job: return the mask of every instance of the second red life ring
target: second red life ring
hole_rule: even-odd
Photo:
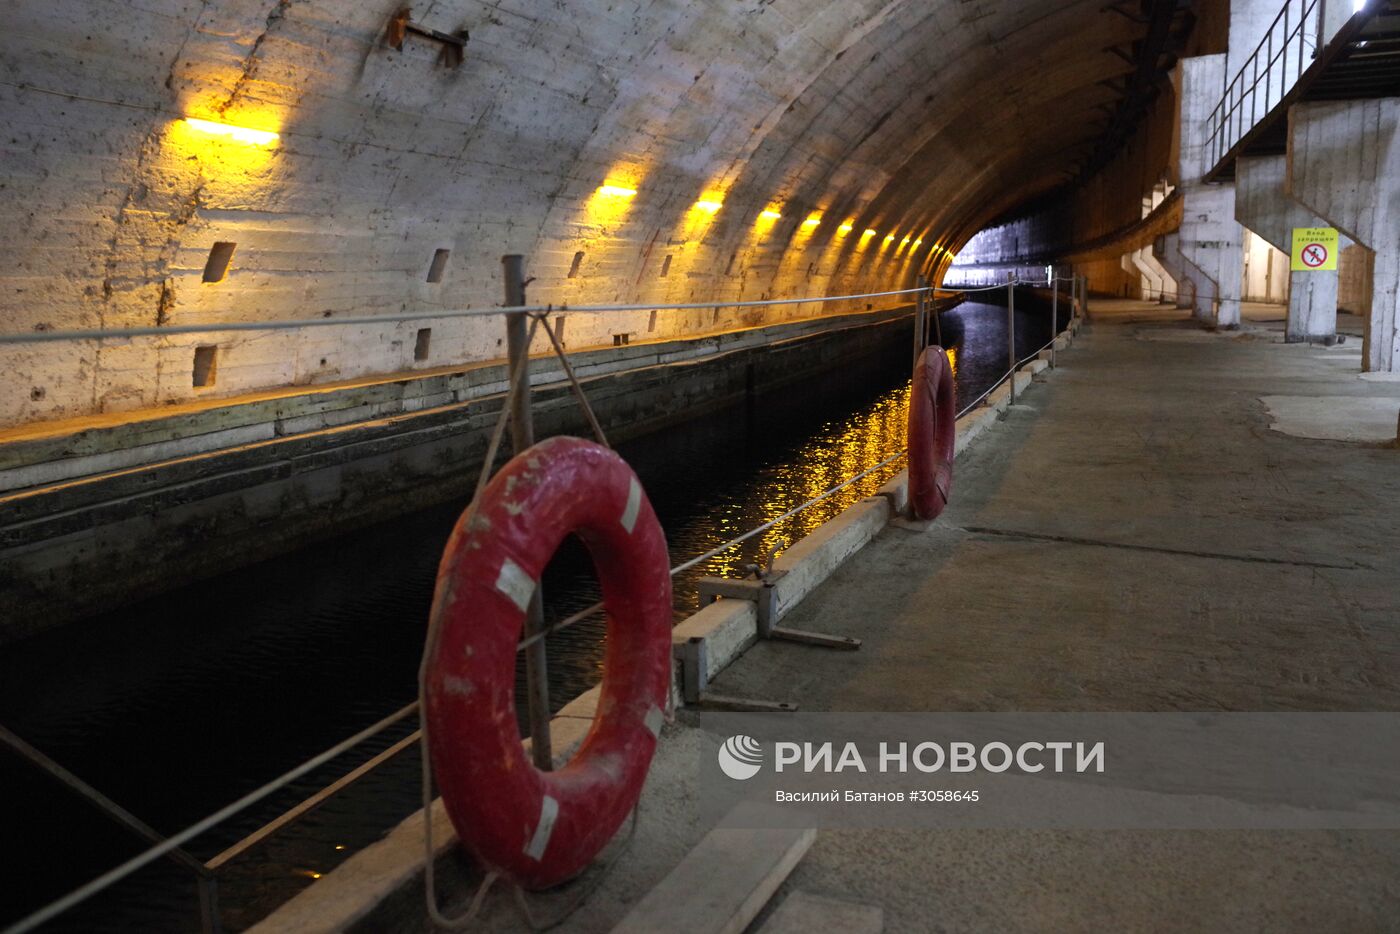
[[[952,368],[944,349],[930,345],[920,356],[914,370],[908,432],[909,498],[913,518],[920,520],[936,520],[948,503],[952,484],[956,437],[956,407]]]

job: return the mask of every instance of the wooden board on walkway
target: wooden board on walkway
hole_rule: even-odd
[[[688,934],[740,934],[754,918],[815,841],[815,829],[713,829],[613,930],[613,934],[654,934],[659,931],[684,931]]]
[[[811,934],[822,931],[838,931],[844,934],[880,934],[883,930],[883,910],[877,906],[846,901],[801,891],[790,893],[761,927],[758,934]]]

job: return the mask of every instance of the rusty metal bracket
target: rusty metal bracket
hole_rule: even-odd
[[[799,707],[794,703],[745,698],[712,693],[708,689],[709,679],[708,651],[704,638],[697,637],[673,645],[673,657],[681,662],[682,672],[681,684],[683,701],[687,707],[712,710],[750,712],[795,712]]]
[[[768,570],[757,572],[758,577],[740,580],[704,576],[697,584],[702,607],[720,598],[741,599],[755,603],[759,639],[791,641],[814,646],[846,650],[858,650],[863,643],[859,639],[781,627],[777,625],[777,595],[776,584],[789,572]]]
[[[469,39],[469,31],[465,29],[460,30],[454,34],[445,33],[422,25],[411,20],[411,8],[403,7],[390,18],[386,31],[386,43],[392,48],[401,52],[407,34],[412,34],[443,44],[440,61],[448,67],[455,68],[461,65],[464,58],[465,45]]]

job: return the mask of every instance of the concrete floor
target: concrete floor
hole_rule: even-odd
[[[1333,349],[1281,344],[1281,334],[1257,320],[1235,335],[1203,333],[1170,311],[1139,303],[1096,302],[1091,326],[1055,374],[958,462],[952,503],[933,533],[888,529],[788,617],[784,625],[862,637],[861,653],[833,653],[787,644],[759,644],[716,681],[715,691],[798,701],[805,710],[1171,711],[1188,710],[1400,710],[1400,451],[1391,444],[1308,440],[1273,431],[1262,396],[1307,396],[1344,414],[1354,397],[1388,397],[1400,414],[1400,385],[1360,381],[1353,342]],[[891,931],[1269,930],[1348,931],[1400,929],[1400,834],[1375,832],[871,832],[824,831],[786,886],[881,905]]]
[[[1400,385],[1360,381],[1352,342],[1334,349],[1282,344],[1280,325],[1260,315],[1234,334],[1203,333],[1170,309],[1129,302],[1095,302],[1092,323],[1049,378],[958,460],[953,502],[933,532],[888,528],[791,614],[784,625],[861,637],[860,653],[829,652],[788,643],[759,643],[715,681],[716,692],[799,701],[805,711],[961,711],[1400,710],[1400,451],[1391,445],[1310,440],[1274,431],[1261,396],[1309,396],[1329,404],[1389,394],[1400,412]],[[1127,931],[1400,931],[1400,832],[824,831],[768,909],[796,890],[883,907],[887,932]],[[694,730],[670,726],[649,777],[637,835],[592,896],[560,929],[573,932],[606,932],[700,840],[706,829],[697,815],[696,758],[704,748]],[[520,915],[505,895],[488,901],[480,930],[519,931]],[[574,886],[531,898],[544,918],[568,909]],[[459,907],[475,882],[444,885]]]

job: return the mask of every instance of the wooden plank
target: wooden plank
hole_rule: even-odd
[[[741,934],[814,843],[816,829],[742,829],[724,828],[711,831],[664,880],[648,893],[613,930],[614,934],[654,934],[659,931],[685,931],[689,934]]]
[[[849,902],[805,892],[795,891],[788,895],[778,908],[759,929],[759,934],[810,934],[817,931],[839,931],[843,934],[880,934],[883,930],[883,910],[878,906]]]

